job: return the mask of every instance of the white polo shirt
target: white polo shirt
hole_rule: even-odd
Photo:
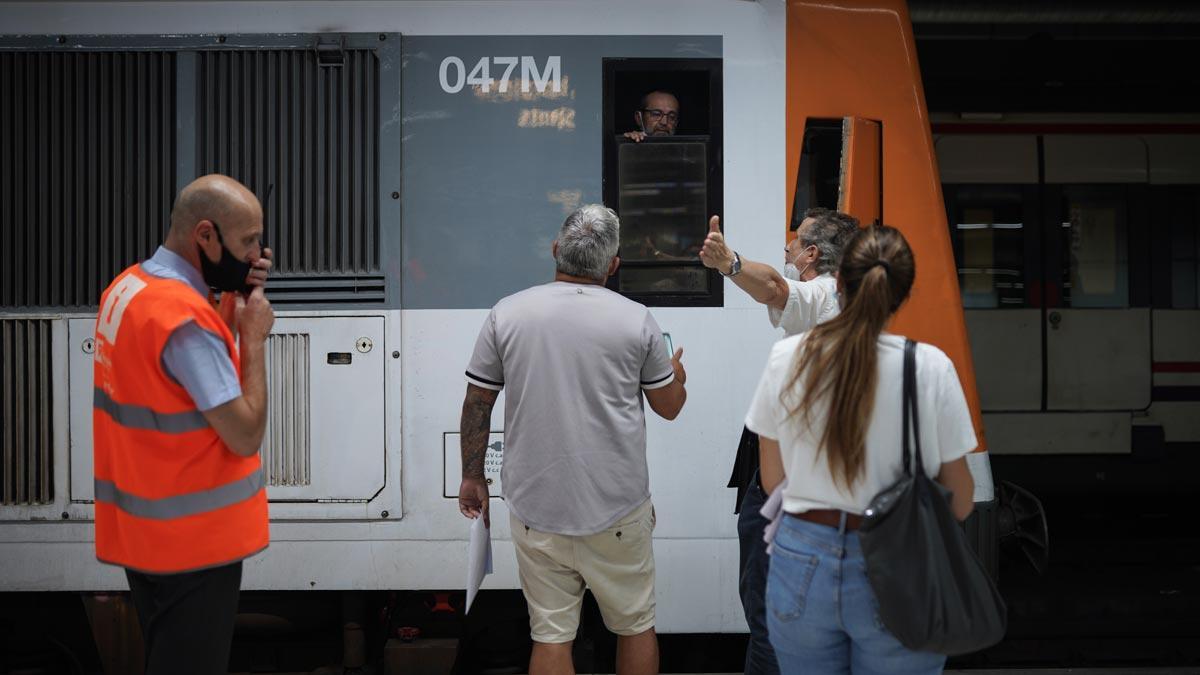
[[[785,280],[788,286],[788,296],[782,311],[768,306],[769,319],[774,327],[783,329],[786,336],[792,336],[811,329],[817,325],[835,317],[841,311],[837,296],[837,280],[832,274],[822,274],[808,281]]]
[[[484,388],[505,391],[505,446],[502,473],[503,495],[511,512],[525,525],[542,532],[570,535],[590,535],[604,530],[643,504],[650,497],[646,456],[645,418],[641,390],[668,386],[675,376],[659,327],[647,308],[602,286],[557,281],[518,292],[499,301],[484,322],[466,373],[468,382]]]
[[[895,483],[902,474],[902,374],[905,337],[884,333],[878,338],[878,374],[873,412],[866,435],[865,471],[849,491],[834,482],[826,455],[817,451],[824,420],[828,419],[828,404],[820,402],[812,410],[813,427],[805,424],[803,415],[787,412],[803,397],[803,378],[783,404],[781,393],[792,378],[796,353],[808,333],[783,339],[774,345],[746,418],[746,427],[758,434],[778,441],[788,483],[784,493],[784,510],[794,513],[815,509],[838,509],[861,515],[876,494]],[[920,342],[916,355],[916,370],[920,437],[924,470],[929,477],[937,476],[942,464],[961,458],[978,446],[967,403],[952,362],[939,348]]]

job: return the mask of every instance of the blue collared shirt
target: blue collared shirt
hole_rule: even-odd
[[[201,411],[206,411],[240,397],[242,392],[232,360],[223,338],[189,321],[178,328],[169,336],[162,355],[163,366],[167,373],[186,390]],[[156,277],[183,281],[203,297],[208,298],[208,288],[201,273],[185,259],[161,245],[152,257],[141,264],[143,271]]]

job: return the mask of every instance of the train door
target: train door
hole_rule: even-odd
[[[1130,451],[1132,413],[1150,406],[1151,321],[1149,288],[1143,283],[1150,260],[1146,221],[1148,210],[1148,163],[1145,143],[1138,137],[1010,134],[990,136],[944,136],[937,143],[948,215],[980,391],[993,451],[1000,453],[1117,453]]]

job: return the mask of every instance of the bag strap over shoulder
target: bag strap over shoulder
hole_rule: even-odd
[[[923,467],[921,451],[915,365],[917,342],[906,338],[903,366],[903,399],[902,403],[903,457],[903,464],[905,475],[912,476],[912,466],[913,446],[915,449],[916,467]],[[912,442],[910,446],[910,419],[911,425]]]

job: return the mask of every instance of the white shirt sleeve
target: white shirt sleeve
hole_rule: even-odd
[[[944,354],[939,354],[942,358],[942,366],[939,370],[938,387],[936,395],[937,406],[936,422],[937,428],[936,432],[940,463],[944,464],[959,459],[974,450],[978,445],[970,412],[964,393],[952,361]]]
[[[788,289],[788,295],[782,311],[768,305],[769,319],[774,327],[783,329],[787,337],[810,330],[823,320],[823,315],[828,308],[828,293],[822,279],[819,277],[810,281],[797,281],[790,279],[785,279]]]
[[[779,373],[775,373],[772,365],[775,359],[769,358],[755,391],[745,421],[745,426],[753,432],[764,437],[776,440],[780,439],[780,428],[787,416],[780,398]]]
[[[502,359],[498,348],[496,336],[496,313],[494,307],[484,323],[477,338],[475,348],[466,371],[466,378],[468,382],[477,386],[499,392],[504,386],[504,375]]]
[[[640,385],[642,389],[651,390],[665,387],[674,381],[674,370],[660,327],[648,310],[643,325],[642,340],[646,350],[646,354],[640,372]]]

